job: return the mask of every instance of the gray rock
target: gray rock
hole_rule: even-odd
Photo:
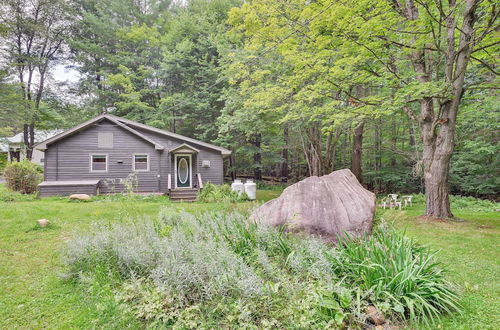
[[[40,219],[36,221],[38,222],[36,223],[38,223],[40,227],[45,227],[50,224],[50,221],[46,219]]]
[[[366,315],[367,313],[368,318],[371,322],[377,326],[380,326],[384,324],[386,320],[384,314],[378,310],[375,306],[368,306],[366,310]]]
[[[83,200],[87,201],[91,199],[91,197],[89,195],[85,194],[73,194],[69,196],[70,199],[77,200]]]
[[[252,213],[251,219],[276,226],[284,226],[285,230],[292,231],[299,231],[321,236],[329,241],[337,241],[337,237],[345,237],[345,232],[354,237],[359,237],[370,233],[375,210],[375,194],[363,188],[351,171],[346,168],[321,177],[310,177],[288,187],[284,190],[280,197],[264,204]]]

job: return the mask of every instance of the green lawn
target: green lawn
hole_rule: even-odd
[[[253,203],[224,204],[172,203],[165,201],[95,201],[86,203],[70,202],[64,199],[43,199],[34,201],[12,202],[0,202],[0,329],[25,328],[93,328],[97,327],[114,328],[137,328],[141,326],[134,319],[120,311],[108,288],[93,287],[86,289],[61,278],[62,268],[60,253],[66,240],[96,221],[120,221],[125,219],[156,215],[161,207],[166,206],[177,209],[196,210],[212,210],[249,209]],[[382,217],[394,221],[399,228],[406,228],[408,235],[439,250],[439,259],[449,266],[449,278],[462,287],[464,313],[445,317],[439,327],[451,329],[493,329],[499,327],[500,293],[499,270],[499,215],[495,212],[470,213],[465,210],[455,212],[457,216],[464,218],[467,222],[428,222],[417,220],[415,216],[422,213],[423,205],[417,205],[405,212],[393,211],[385,212]],[[36,229],[35,221],[40,218],[48,218],[53,225],[46,229]],[[258,191],[259,200],[267,200],[278,196],[278,191]]]

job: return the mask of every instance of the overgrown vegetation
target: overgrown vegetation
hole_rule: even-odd
[[[3,173],[4,169],[7,164],[7,153],[0,153],[0,173]]]
[[[104,282],[113,287],[115,298],[122,303],[124,308],[146,323],[180,327],[298,327],[359,326],[368,322],[366,308],[372,305],[385,313],[393,322],[416,321],[432,322],[444,312],[452,312],[458,309],[458,298],[451,284],[445,279],[441,264],[435,260],[434,254],[387,226],[379,226],[372,237],[362,240],[347,240],[344,246],[332,247],[313,237],[285,233],[276,228],[248,222],[245,216],[238,213],[204,213],[196,215],[164,208],[157,219],[130,221],[118,223],[96,224],[90,233],[75,235],[66,248],[64,254],[69,276],[83,283]]]
[[[43,177],[43,169],[39,166],[27,160],[24,160],[20,162],[14,162],[7,164],[4,170],[4,175],[6,182],[7,187],[12,190],[18,192],[25,194],[31,194],[36,192],[38,184],[42,181]]]
[[[211,183],[207,183],[200,191],[198,197],[199,201],[208,203],[219,202],[232,202],[245,201],[249,200],[248,196],[245,192],[240,194],[236,191],[232,191],[231,186],[227,184],[221,185],[216,185]]]

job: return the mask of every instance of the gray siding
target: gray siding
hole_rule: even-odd
[[[158,192],[158,152],[152,144],[107,121],[103,121],[74,135],[68,137],[49,146],[47,150],[45,160],[46,164],[45,181],[74,180],[101,179],[100,189],[103,193],[123,191],[124,186],[118,183],[120,179],[124,179],[133,172],[132,167],[133,155],[137,153],[149,154],[150,160],[150,170],[146,172],[136,172],[139,184],[137,190],[147,192]],[[90,154],[108,154],[108,172],[90,172]],[[113,133],[113,148],[98,148],[98,132],[104,132]]]
[[[138,179],[138,190],[142,192],[167,192],[167,181],[169,172],[174,177],[174,156],[168,151],[186,142],[184,141],[134,127],[133,128],[147,137],[164,146],[165,150],[161,151],[155,150],[154,145],[107,120],[103,120],[82,131],[49,145],[45,153],[45,181],[56,181],[100,179],[99,189],[101,193],[120,192],[125,188],[119,183],[119,179],[124,179],[133,172],[132,166],[134,154],[149,154],[150,168],[148,172],[136,172]],[[197,172],[201,174],[204,183],[209,182],[216,184],[223,184],[223,160],[221,152],[192,143],[187,144],[199,150],[199,154],[193,154],[193,184],[197,184]],[[108,154],[108,172],[90,172],[90,154]],[[113,133],[113,148],[98,148],[98,133]],[[41,187],[41,195],[56,194],[60,195],[74,193],[71,189],[77,189],[77,187],[70,187],[47,189]],[[202,168],[202,160],[208,160],[212,163],[210,168]]]
[[[73,194],[81,194],[96,195],[96,185],[79,185],[71,186],[65,185],[63,186],[40,186],[39,188],[40,196],[44,197],[47,196],[67,196]]]
[[[219,185],[223,183],[223,158],[221,152],[192,143],[187,143],[182,140],[169,137],[145,130],[134,128],[135,129],[146,136],[158,142],[164,146],[166,150],[162,156],[162,173],[167,173],[162,176],[162,190],[165,191],[167,186],[167,174],[171,172],[172,178],[174,174],[174,156],[168,151],[173,149],[184,143],[185,143],[199,150],[199,153],[193,155],[193,179],[196,179],[196,174],[199,172],[204,183],[209,182]],[[210,168],[202,168],[202,160],[210,160],[211,164]],[[194,184],[197,181],[193,181]]]

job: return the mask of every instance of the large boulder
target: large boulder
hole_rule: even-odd
[[[251,219],[276,226],[282,226],[289,231],[300,231],[320,236],[329,241],[337,241],[337,237],[344,237],[346,232],[352,237],[359,237],[370,233],[375,210],[375,194],[365,189],[359,182],[351,171],[346,168],[321,177],[313,176],[303,180],[286,188],[279,198],[270,201],[255,210],[251,215]]]

